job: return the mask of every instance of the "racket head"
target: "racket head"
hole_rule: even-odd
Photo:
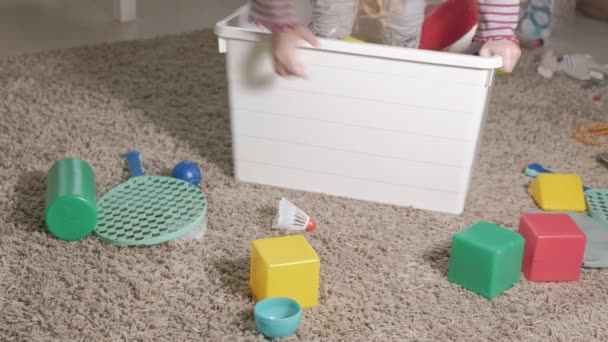
[[[101,240],[109,244],[122,247],[152,245],[161,243],[175,239],[188,233],[203,223],[207,212],[207,202],[205,194],[200,188],[182,180],[161,176],[138,176],[130,179],[107,192],[100,200],[98,204],[98,222],[95,233]]]
[[[604,224],[608,224],[608,189],[592,189],[585,191],[586,202],[589,215],[598,221]]]

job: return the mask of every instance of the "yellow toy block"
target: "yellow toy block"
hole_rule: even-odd
[[[365,43],[364,41],[351,36],[345,36],[343,39],[343,40],[351,42],[360,43]]]
[[[318,294],[320,271],[320,259],[312,247],[302,235],[292,235],[290,236],[254,240],[251,245],[250,285],[255,296],[258,301],[272,297],[287,297],[296,301],[304,308],[317,306],[318,300]]]
[[[586,204],[582,180],[579,175],[571,174],[552,174],[544,173],[538,175],[534,181],[529,185],[529,192],[537,204],[542,210],[549,211],[567,211],[582,212],[586,210]]]

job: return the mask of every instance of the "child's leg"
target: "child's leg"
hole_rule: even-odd
[[[386,8],[385,10],[387,14],[384,31],[384,44],[403,47],[413,48],[417,48],[419,44],[422,27],[425,15],[425,0],[413,0],[401,1],[391,0],[386,2]]]
[[[355,21],[357,8],[357,4],[358,0],[311,0],[312,8],[312,20],[310,26],[311,31],[320,37],[329,38],[341,39],[347,36],[351,35]]]

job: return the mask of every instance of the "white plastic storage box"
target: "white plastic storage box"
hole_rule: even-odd
[[[231,119],[234,170],[236,179],[242,181],[443,212],[460,214],[464,208],[495,72],[503,64],[500,57],[485,58],[476,56],[401,48],[375,44],[355,43],[338,40],[321,39],[319,49],[303,45],[298,52],[298,58],[307,68],[308,80],[284,79],[275,75],[269,48],[269,35],[266,29],[247,23],[247,8],[243,7],[216,25],[220,52],[226,53]]]

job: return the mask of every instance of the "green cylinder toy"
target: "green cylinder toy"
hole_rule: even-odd
[[[95,176],[92,167],[81,159],[73,158],[58,160],[50,169],[47,176],[47,184],[45,218],[46,226],[50,233],[61,240],[72,241],[83,239],[92,233],[97,223],[97,208]]]

